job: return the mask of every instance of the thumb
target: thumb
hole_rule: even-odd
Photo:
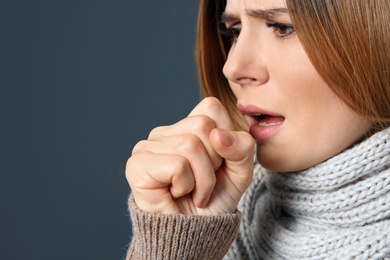
[[[248,182],[247,185],[252,179],[253,172],[254,156],[255,142],[251,135],[247,132],[241,131],[231,131],[218,128],[214,128],[210,133],[210,141],[212,145],[215,150],[224,160],[223,168],[225,166],[225,172],[230,175],[231,174],[239,175],[237,176],[241,181]]]

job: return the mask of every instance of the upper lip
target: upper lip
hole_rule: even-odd
[[[247,104],[238,104],[237,107],[240,112],[244,115],[252,117],[262,116],[263,115],[276,116],[280,116],[282,115],[278,114],[275,113],[253,105]]]

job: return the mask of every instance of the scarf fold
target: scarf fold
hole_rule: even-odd
[[[328,160],[305,171],[288,173],[268,173],[257,164],[255,168],[255,178],[241,201],[239,206],[243,216],[239,234],[226,258],[237,259],[380,259],[390,256],[390,127],[374,135],[362,142]]]

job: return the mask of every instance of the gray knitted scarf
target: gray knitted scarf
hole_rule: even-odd
[[[255,177],[240,203],[239,207],[243,215],[239,234],[225,259],[381,259],[390,258],[390,128],[372,136],[366,140],[330,159],[305,171],[292,173],[268,173],[258,165],[255,166]]]

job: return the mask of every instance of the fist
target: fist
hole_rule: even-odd
[[[256,141],[246,132],[233,130],[233,126],[227,111],[216,98],[204,98],[187,117],[173,125],[158,127],[152,130],[147,140],[140,141],[134,148],[126,166],[126,176],[131,188],[137,206],[142,210],[153,213],[174,214],[178,213],[189,214],[212,215],[234,212],[242,195],[252,180],[253,172],[254,146]]]

